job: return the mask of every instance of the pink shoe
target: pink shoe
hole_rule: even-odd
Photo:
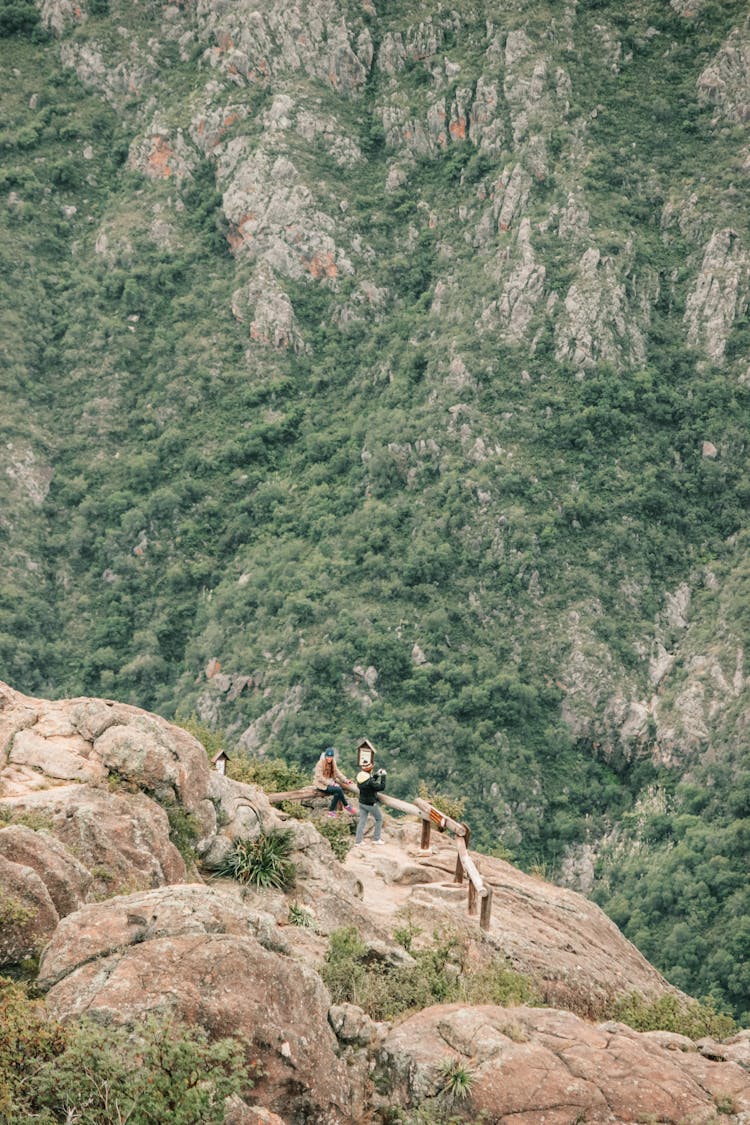
[[[337,812],[333,811],[328,811],[326,815],[330,818],[336,818],[337,816]]]
[[[353,806],[350,805],[346,806],[345,811],[351,815],[356,815],[357,810],[353,807]]]

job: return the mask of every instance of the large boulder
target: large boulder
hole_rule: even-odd
[[[46,996],[49,1011],[64,1020],[84,1015],[107,1022],[125,1023],[153,1013],[172,1014],[192,1024],[202,1025],[213,1037],[240,1034],[248,1039],[261,1069],[253,1099],[284,1119],[335,1125],[363,1121],[364,1077],[338,1059],[336,1038],[328,1022],[329,994],[315,971],[264,947],[254,933],[264,922],[233,900],[207,887],[168,887],[151,895],[131,896],[84,908],[64,921],[44,954],[40,980],[44,983],[55,982]]]
[[[138,792],[118,792],[77,784],[35,790],[25,795],[4,799],[3,807],[11,816],[20,817],[32,814],[46,822],[50,831],[92,875],[90,894],[101,896],[185,881],[186,875],[185,861],[169,839],[169,822],[166,812],[148,797]]]
[[[456,1004],[427,1008],[391,1029],[380,1049],[375,1081],[384,1105],[457,1112],[460,1120],[512,1121],[514,1125],[568,1125],[576,1121],[630,1125],[633,1121],[689,1122],[693,1125],[715,1125],[718,1112],[745,1114],[750,1110],[750,1073],[735,1062],[711,1059],[688,1040],[663,1042],[650,1035],[638,1033],[619,1023],[593,1025],[568,1012],[534,1008],[466,1007]]]
[[[135,786],[165,805],[179,805],[194,818],[199,834],[205,837],[216,830],[216,811],[209,793],[211,772],[204,748],[194,737],[181,728],[136,707],[104,700],[83,698],[58,701],[40,700],[25,696],[0,683],[0,799],[24,795],[32,789],[56,787],[67,782],[92,783],[111,781],[117,784]]]
[[[40,961],[38,984],[46,990],[88,962],[99,961],[145,941],[166,937],[181,937],[212,934],[252,936],[266,948],[278,952],[286,952],[288,947],[272,916],[250,908],[233,896],[202,884],[186,884],[131,894],[84,906],[73,915],[60,922]]]
[[[64,917],[85,903],[93,880],[91,873],[56,837],[45,831],[35,831],[22,824],[11,824],[0,830],[0,856],[15,864],[21,864],[34,870],[44,884],[59,916]]]
[[[31,867],[10,861],[0,855],[0,968],[16,964],[39,953],[48,936],[53,932],[59,919],[55,906],[43,881]]]

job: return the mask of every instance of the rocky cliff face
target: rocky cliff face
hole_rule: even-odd
[[[87,1017],[118,1025],[148,1014],[171,1014],[203,1027],[213,1036],[243,1033],[258,1054],[259,1075],[247,1121],[356,1123],[378,1119],[388,1105],[472,1121],[483,1115],[498,1121],[629,1122],[651,1112],[663,1120],[713,1121],[719,1104],[728,1121],[740,1122],[750,1109],[749,1054],[744,1034],[724,1044],[665,1033],[637,1034],[622,1024],[593,1022],[573,1013],[635,990],[648,997],[677,995],[598,910],[577,895],[524,875],[502,861],[474,857],[495,894],[491,928],[483,934],[465,912],[465,891],[450,883],[455,856],[443,841],[426,856],[417,851],[418,824],[388,821],[385,848],[339,863],[311,824],[284,821],[294,831],[299,880],[293,892],[253,891],[209,874],[228,842],[280,824],[262,791],[212,773],[202,747],[181,729],[137,709],[102,700],[80,699],[54,703],[26,697],[2,685],[0,780],[0,883],[5,916],[0,953],[5,968],[41,951],[37,980],[51,1015],[63,1020]],[[497,950],[545,991],[546,1007],[436,1006],[394,1024],[375,1023],[353,1004],[335,1006],[318,972],[329,933],[343,924],[356,924],[375,957],[410,959],[394,941],[393,928],[406,916],[415,933],[419,920],[462,935],[478,960]],[[169,812],[194,817],[198,851],[208,866],[188,870],[169,838]],[[451,1101],[444,1084],[450,1067],[468,1067],[473,1077],[465,1100]],[[290,901],[304,905],[315,924],[311,932],[287,925]]]

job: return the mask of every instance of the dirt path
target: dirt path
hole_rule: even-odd
[[[347,855],[343,865],[360,880],[363,888],[363,904],[368,912],[390,928],[395,924],[397,913],[407,904],[415,887],[433,882],[436,858],[433,854],[428,864],[418,851],[418,828],[415,828],[413,842],[408,835],[405,840],[403,828],[399,833],[399,839],[384,832],[384,842],[380,847],[367,838],[363,845],[353,847]],[[424,878],[419,877],[418,868],[424,866]],[[450,874],[446,871],[444,877],[446,881],[450,881]]]

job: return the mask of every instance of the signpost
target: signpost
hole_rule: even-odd
[[[362,739],[357,746],[357,760],[358,768],[361,769],[365,766],[374,766],[376,752],[374,746],[370,743],[368,739]]]

